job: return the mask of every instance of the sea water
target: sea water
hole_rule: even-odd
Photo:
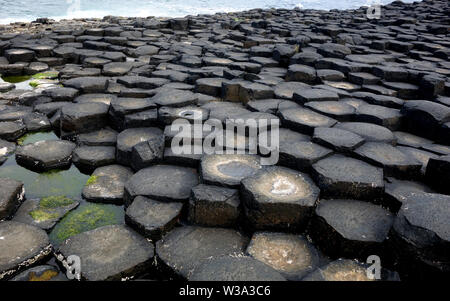
[[[220,1],[214,0],[94,0],[0,0],[0,24],[6,24],[19,21],[32,21],[38,18],[46,17],[58,20],[76,18],[100,18],[106,16],[143,17],[153,16],[164,17],[180,17],[188,15],[207,14],[213,14],[219,12],[229,12],[246,10],[256,8],[285,8],[292,9],[297,7],[308,9],[351,9],[378,3],[385,4],[392,2],[392,0],[292,0],[224,0]],[[413,2],[413,0],[404,0],[404,2]]]

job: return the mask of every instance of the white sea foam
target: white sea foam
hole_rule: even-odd
[[[48,17],[57,20],[79,18],[101,18],[108,15],[132,17],[146,17],[150,16],[165,17],[180,17],[188,15],[207,14],[213,14],[219,12],[232,12],[246,10],[256,8],[284,8],[327,9],[344,9],[360,7],[367,4],[369,0],[339,0],[335,1],[323,0],[229,0],[225,1],[209,0],[101,0],[79,0],[80,5],[79,9],[69,9],[75,0],[71,2],[66,0],[17,0],[13,1],[7,0],[0,0],[0,24],[8,24],[12,22],[29,22],[41,17]],[[388,3],[393,0],[376,0],[382,3]],[[413,2],[413,0],[405,0],[405,2]]]

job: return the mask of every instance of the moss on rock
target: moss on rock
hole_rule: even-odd
[[[86,185],[91,185],[96,183],[98,179],[98,176],[92,175],[94,176],[92,176],[87,180]]]
[[[66,206],[73,204],[75,201],[65,196],[49,196],[51,197],[42,198],[40,201],[40,208],[50,209],[55,208]]]
[[[58,245],[68,238],[75,235],[107,225],[122,224],[124,221],[124,210],[119,206],[99,204],[85,203],[73,211],[68,214],[58,223],[50,234],[50,239],[52,243]]]
[[[59,73],[60,72],[52,71],[47,71],[49,72],[45,72],[34,74],[32,77],[32,78],[37,79],[56,79],[58,77]]]

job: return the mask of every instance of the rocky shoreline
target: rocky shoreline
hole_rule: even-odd
[[[444,279],[450,275],[450,32],[449,1],[430,0],[409,4],[398,1],[382,7],[380,19],[367,18],[366,8],[342,11],[272,9],[179,18],[133,18],[117,17],[55,21],[46,19],[0,26],[0,169],[20,170],[0,178],[0,280],[69,280],[65,270],[74,271],[67,259],[74,255],[81,259],[80,276],[83,280],[179,279],[198,280],[249,280],[296,281],[375,280],[365,272],[378,258],[382,267],[376,280]],[[176,154],[170,144],[177,135],[169,125],[180,118],[192,123],[216,119],[225,125],[235,120],[279,120],[279,160],[275,166],[262,166],[259,158],[266,154],[261,144],[257,154]],[[35,197],[24,175],[58,179],[60,171],[76,168],[76,172],[90,177],[76,198],[61,195],[50,184],[44,197]],[[233,140],[249,141],[248,132],[231,140],[226,138],[216,143],[237,148]]]

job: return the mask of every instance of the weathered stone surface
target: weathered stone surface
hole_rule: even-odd
[[[0,138],[3,139],[10,141],[14,141],[16,140],[25,134],[27,130],[26,126],[23,123],[19,122],[10,121],[6,121],[4,122],[0,122]]]
[[[97,146],[114,146],[116,145],[117,137],[117,132],[111,129],[107,128],[88,133],[81,134],[77,136],[76,140],[78,145]]]
[[[336,128],[319,127],[314,129],[313,141],[317,143],[340,152],[350,152],[362,145],[366,141],[362,137],[349,131],[344,130]]]
[[[436,192],[424,184],[417,182],[410,181],[404,180],[400,180],[390,177],[388,177],[385,182],[385,194],[383,200],[383,206],[384,206],[393,212],[397,212],[403,204],[407,199],[408,194],[415,192],[419,192],[434,193]]]
[[[97,168],[93,173],[83,189],[82,194],[84,198],[92,202],[99,202],[121,204],[123,203],[124,185],[133,174],[130,168],[118,165],[111,165]]]
[[[24,199],[25,195],[25,191],[23,185],[23,183],[12,179],[6,178],[0,178],[0,220],[10,217],[16,210]]]
[[[242,256],[231,256],[221,256],[207,260],[197,267],[189,278],[190,281],[285,281],[285,278],[278,272],[269,266],[250,257]]]
[[[234,230],[219,228],[207,228],[184,226],[173,230],[161,240],[156,243],[156,251],[159,269],[168,269],[173,273],[175,277],[190,278],[194,269],[212,257],[217,257],[223,255],[242,253],[249,239]]]
[[[354,256],[364,259],[373,254],[377,254],[381,256],[386,246],[385,242],[395,217],[388,211],[379,206],[362,201],[350,200],[340,200],[332,199],[330,200],[321,200],[315,211],[315,215],[310,227],[312,239],[323,251],[335,258],[341,257]]]
[[[16,149],[16,145],[15,143],[6,141],[2,139],[0,139],[0,165],[5,161],[6,161],[9,155],[13,153]]]
[[[419,192],[412,192],[406,196],[406,200],[400,209],[396,218],[391,232],[392,238],[392,242],[397,254],[401,256],[401,267],[409,272],[409,276],[416,279],[431,277],[437,277],[438,273],[449,272],[449,255],[448,251],[449,243],[450,226],[448,222],[450,214],[450,197],[446,195],[435,194]],[[419,271],[424,274],[414,274]]]
[[[202,158],[200,167],[201,177],[202,181],[207,184],[236,188],[240,186],[240,181],[245,178],[250,176],[262,168],[260,160],[257,156],[247,155],[225,155],[207,155]]]
[[[139,144],[150,140],[155,139],[161,136],[163,132],[157,128],[151,127],[149,128],[135,128],[127,129],[119,133],[117,137],[117,151],[116,156],[117,162],[123,165],[131,165],[133,147]]]
[[[355,154],[361,159],[370,163],[371,164],[382,167],[385,175],[389,176],[406,177],[413,178],[418,176],[422,167],[422,164],[414,158],[389,144],[376,142],[367,142],[362,146],[355,150]]]
[[[300,141],[288,141],[280,143],[279,152],[279,164],[288,167],[297,169],[304,172],[308,172],[313,164],[318,161],[334,153],[331,150],[314,143],[307,141],[298,140]]]
[[[443,142],[448,141],[449,137],[447,133],[442,128],[443,124],[450,121],[450,108],[441,104],[429,101],[413,100],[415,101],[409,101],[405,103],[401,111],[404,116],[405,126],[412,132],[420,136],[427,136],[438,142]]]
[[[107,122],[109,106],[102,103],[79,103],[77,104],[72,104],[64,106],[61,110],[61,130],[68,135],[72,135],[80,133],[86,133],[91,131],[98,130],[106,126]]]
[[[253,235],[246,252],[254,258],[266,264],[281,273],[287,280],[299,280],[309,273],[317,268],[323,261],[319,253],[313,245],[306,239],[303,236],[290,234],[269,232],[258,232]]]
[[[27,200],[22,204],[12,220],[14,221],[32,225],[40,228],[49,232],[54,227],[56,223],[64,217],[67,213],[75,208],[79,205],[79,202],[62,196],[55,196],[39,199]]]
[[[245,211],[246,216],[251,227],[258,230],[265,229],[280,229],[293,231],[303,229],[308,222],[319,195],[319,190],[309,176],[290,169],[279,167],[268,167],[259,172],[242,180],[241,189],[241,196]]]
[[[173,89],[171,90],[167,89],[163,89],[155,95],[152,99],[153,102],[160,106],[183,107],[189,105],[195,104],[197,100],[197,96],[193,93],[189,91],[185,91]]]
[[[339,121],[351,121],[354,117],[356,111],[354,107],[348,104],[342,102],[332,101],[315,101],[311,102],[304,103],[304,106],[312,110],[330,117],[335,119]]]
[[[154,254],[154,245],[127,227],[119,225],[111,225],[102,227],[76,235],[65,241],[58,247],[57,254],[61,255],[64,261],[69,255],[76,255],[80,257],[81,261],[81,278],[87,280],[95,281],[106,280],[120,280],[126,277],[142,274],[150,267]]]
[[[126,184],[124,198],[126,206],[130,204],[130,203],[135,197],[140,195],[160,201],[171,202],[184,202],[188,200],[192,188],[198,184],[198,175],[196,170],[190,168],[167,165],[156,165],[141,170],[132,176]]]
[[[227,188],[217,186],[201,184],[194,187],[193,186],[189,203],[189,221],[197,225],[223,227],[236,227],[238,223],[240,215],[240,207],[239,190]]]
[[[380,142],[389,143],[395,145],[396,143],[396,139],[393,133],[388,129],[384,127],[377,125],[368,123],[356,122],[344,122],[336,125],[335,128],[346,130],[354,133],[362,137],[368,142]]]
[[[75,88],[75,89],[80,90],[84,93],[103,93],[106,91],[108,84],[108,78],[104,77],[80,77],[78,78],[70,79],[64,82],[64,86]]]
[[[280,117],[282,125],[296,131],[306,134],[311,135],[316,127],[331,127],[335,125],[337,121],[324,115],[315,112],[307,109],[301,108],[293,108],[280,111]]]
[[[338,259],[324,266],[317,269],[302,279],[302,281],[373,281],[376,279],[372,279],[367,276],[367,270],[368,266],[359,262],[355,260],[343,259]],[[381,280],[386,281],[399,281],[400,279],[397,273],[389,271],[382,269],[381,274]]]
[[[162,161],[165,147],[165,140],[163,135],[159,135],[148,140],[144,142],[139,143],[133,146],[131,154],[131,167],[135,170],[139,170],[149,166],[153,165]]]
[[[363,199],[373,200],[381,197],[384,190],[383,174],[383,170],[362,161],[340,155],[334,155],[317,162],[312,167],[312,176],[321,190],[321,196],[325,197]]]
[[[62,169],[67,168],[71,165],[72,155],[72,151],[76,148],[75,144],[68,141],[59,141],[49,140],[47,141],[40,141],[19,147],[16,152],[16,161],[21,165],[32,170],[41,171],[45,171],[53,169]]]
[[[426,167],[426,177],[428,182],[441,192],[449,194],[450,190],[450,155],[446,155],[448,156],[444,156],[436,158],[430,158]]]
[[[116,159],[116,151],[115,147],[109,146],[82,146],[76,148],[73,152],[72,161],[80,170],[85,171],[90,174],[97,168],[102,166],[114,164]]]
[[[0,254],[3,254],[0,258],[0,279],[7,279],[26,268],[46,258],[51,253],[52,249],[48,236],[45,231],[36,227],[21,223],[9,221],[0,222],[0,235],[2,243],[0,245]]]
[[[181,203],[169,203],[161,202],[140,196],[137,196],[126,211],[125,220],[128,225],[146,237],[156,241],[160,239],[163,235],[174,228],[180,217],[183,204]]]

